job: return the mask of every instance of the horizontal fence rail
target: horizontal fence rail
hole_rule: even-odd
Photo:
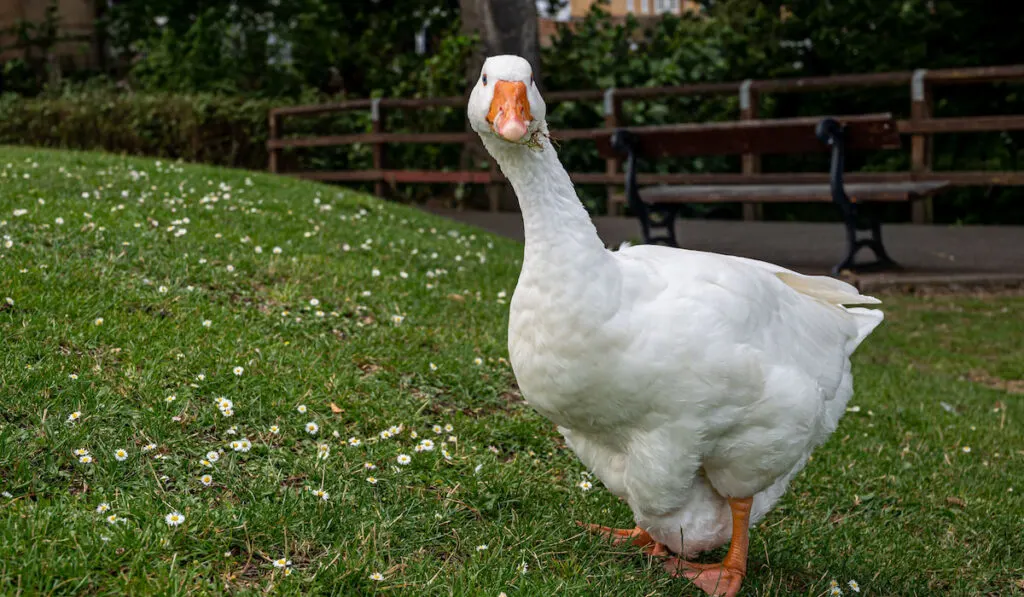
[[[601,128],[551,130],[551,137],[556,140],[591,140],[610,135],[613,129],[627,125],[622,117],[622,102],[656,98],[707,95],[738,95],[741,121],[758,120],[758,98],[763,95],[910,85],[911,118],[897,121],[898,132],[910,137],[911,164],[909,172],[848,173],[850,182],[915,181],[947,181],[953,186],[1024,186],[1024,171],[932,171],[932,146],[934,134],[992,132],[1024,130],[1024,115],[932,118],[934,87],[1004,82],[1024,82],[1024,65],[927,70],[690,84],[675,86],[546,92],[545,102],[602,101],[606,120]],[[384,185],[420,183],[477,184],[502,184],[505,180],[493,163],[488,170],[435,171],[390,169],[385,167],[384,146],[392,144],[457,144],[478,143],[477,134],[469,132],[388,133],[383,130],[382,110],[440,107],[464,108],[467,96],[416,99],[396,98],[357,99],[327,104],[280,107],[269,110],[268,170],[313,180],[336,182],[374,182],[377,195],[384,193]],[[741,173],[638,174],[638,184],[706,184],[807,183],[828,181],[827,173],[761,173],[761,155],[743,155]],[[374,152],[372,170],[280,172],[280,156],[283,149],[339,146],[368,143]],[[320,115],[355,110],[370,110],[372,132],[302,137],[282,136],[283,117]],[[606,185],[610,207],[620,202],[623,180],[618,159],[607,159],[605,172],[570,172],[574,183]],[[931,222],[931,199],[914,203],[914,222]],[[759,205],[744,205],[745,218],[759,218]]]

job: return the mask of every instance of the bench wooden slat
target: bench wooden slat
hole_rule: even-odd
[[[714,203],[737,202],[832,202],[831,187],[827,184],[786,184],[782,185],[691,185],[679,186],[665,185],[640,188],[640,198],[647,203]],[[909,182],[857,183],[844,185],[846,192],[852,202],[904,202],[922,198],[936,193],[949,186],[947,181]]]
[[[829,147],[816,138],[815,130],[822,117],[767,119],[699,124],[662,125],[624,128],[636,138],[638,153],[647,158],[669,155],[688,156],[807,153],[828,151]],[[845,127],[846,145],[847,149],[898,149],[900,145],[899,131],[890,113],[833,117]],[[610,135],[595,139],[600,153],[605,159],[622,157],[612,149]]]

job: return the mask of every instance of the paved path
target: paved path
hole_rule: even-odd
[[[889,255],[903,267],[902,271],[858,276],[867,286],[876,285],[941,282],[1024,285],[1024,227],[996,226],[957,226],[890,224],[882,229]],[[677,225],[677,237],[686,248],[744,256],[771,262],[806,273],[826,273],[842,258],[844,250],[844,231],[840,223],[751,222],[704,220],[682,220]],[[498,213],[427,208],[434,213],[522,241],[523,236],[521,216],[517,213]],[[599,235],[608,246],[616,246],[625,241],[638,242],[640,237],[639,225],[634,218],[599,216],[594,219]],[[871,258],[869,250],[863,257]]]

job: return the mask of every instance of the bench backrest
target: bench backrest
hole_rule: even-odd
[[[624,127],[617,130],[629,133],[639,155],[650,158],[669,155],[680,156],[696,156],[750,154],[784,154],[828,151],[830,147],[816,137],[816,127],[823,117],[768,119],[695,124],[662,125],[638,127]],[[899,149],[900,141],[896,123],[891,114],[879,114],[832,117],[843,126],[846,149]],[[616,158],[622,155],[613,149],[610,134],[596,139],[599,151],[604,158]]]

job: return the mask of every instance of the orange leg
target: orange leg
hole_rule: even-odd
[[[732,512],[733,530],[729,549],[725,558],[721,563],[708,565],[690,563],[678,558],[671,558],[665,564],[666,570],[674,576],[681,574],[687,577],[708,594],[717,597],[736,597],[746,572],[749,536],[748,530],[752,498],[737,499],[731,498],[728,501]]]
[[[655,541],[645,530],[638,527],[631,529],[619,529],[593,524],[585,524],[577,521],[578,525],[594,533],[610,539],[613,545],[622,545],[629,543],[637,547],[644,548],[644,553],[651,556],[663,556],[669,553],[665,546]]]

